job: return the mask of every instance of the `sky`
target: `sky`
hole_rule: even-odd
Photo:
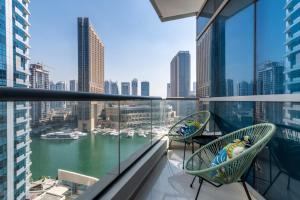
[[[190,51],[191,57],[191,83],[196,80],[196,71],[195,67],[196,63],[196,22],[195,17],[161,23],[149,0],[54,0],[48,1],[36,0],[32,0],[30,4],[31,15],[30,20],[31,25],[30,30],[31,38],[30,43],[32,48],[30,52],[31,58],[31,63],[39,62],[44,64],[50,72],[50,79],[54,81],[68,81],[72,79],[77,79],[77,17],[89,17],[96,31],[104,43],[105,47],[105,80],[111,80],[120,82],[125,81],[131,81],[134,77],[141,81],[146,80],[150,81],[150,95],[165,97],[167,92],[167,84],[170,78],[170,61],[179,50],[186,50]]]

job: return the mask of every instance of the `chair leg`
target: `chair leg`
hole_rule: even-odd
[[[184,170],[185,159],[185,155],[186,147],[187,143],[185,141],[184,149],[183,162],[182,170],[183,168]]]
[[[194,177],[191,184],[190,185],[191,189],[193,186],[193,184],[197,176],[194,176]]]
[[[272,159],[271,150],[269,146],[269,167],[270,169],[269,170],[270,184],[272,183]]]
[[[169,150],[171,148],[172,140],[169,140]]]
[[[280,172],[278,172],[274,179],[269,186],[268,186],[266,190],[263,194],[264,197],[275,182],[279,176],[282,172],[281,170]]]
[[[242,183],[245,191],[248,198],[248,200],[252,200],[249,192],[246,185],[245,181],[242,182]]]
[[[192,142],[192,155],[194,152],[194,142]]]
[[[290,176],[288,176],[288,179],[287,190],[291,189],[290,188]]]
[[[197,199],[199,195],[200,191],[203,181],[203,179],[199,177],[199,187],[196,195],[195,200],[197,200]]]

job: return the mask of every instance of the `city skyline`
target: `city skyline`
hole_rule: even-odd
[[[136,76],[140,80],[148,80],[151,84],[151,88],[150,95],[166,97],[166,85],[169,81],[169,76],[163,76],[169,72],[169,62],[175,53],[182,49],[186,49],[190,51],[191,55],[191,67],[192,71],[191,81],[196,81],[195,70],[195,47],[194,43],[195,33],[194,19],[186,19],[176,22],[171,22],[165,25],[161,24],[155,13],[151,8],[151,4],[147,1],[138,2],[134,0],[126,2],[120,2],[121,5],[117,12],[125,16],[122,20],[115,18],[113,13],[108,12],[114,5],[108,1],[101,1],[103,2],[92,1],[88,4],[80,1],[72,2],[73,8],[66,13],[65,10],[69,5],[68,1],[64,2],[57,1],[57,6],[54,7],[55,3],[33,1],[30,5],[32,15],[30,19],[32,26],[31,31],[32,37],[30,42],[32,47],[30,54],[32,59],[31,63],[41,62],[47,65],[51,70],[52,80],[56,82],[65,79],[67,74],[69,80],[77,78],[77,67],[76,22],[77,16],[85,16],[89,17],[106,46],[105,63],[106,68],[105,73],[105,80],[113,79],[123,82]],[[56,10],[57,15],[50,18],[44,16],[46,7],[48,9],[52,8]],[[148,24],[145,29],[140,28],[144,21],[137,18],[141,15],[143,15]],[[131,15],[126,15],[121,7],[125,7],[132,11]],[[56,26],[59,32],[50,29],[51,26]],[[126,39],[121,37],[119,31],[126,35]],[[44,37],[51,38],[49,41],[44,41]],[[110,23],[104,23],[109,16]],[[157,30],[156,34],[149,30]],[[149,56],[154,58],[149,62]],[[104,12],[97,12],[100,8]],[[130,25],[130,29],[124,28]],[[40,30],[44,30],[41,36]],[[178,26],[183,27],[178,30]],[[130,45],[130,51],[127,50]],[[118,55],[118,59],[114,58]]]

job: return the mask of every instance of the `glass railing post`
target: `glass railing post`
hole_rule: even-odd
[[[150,118],[151,116],[151,120],[150,124],[151,122],[150,127],[151,131],[150,132],[150,142],[152,146],[153,144],[153,134],[152,130],[153,118],[152,111],[153,113],[153,101],[151,100],[150,99],[151,103],[150,101],[151,107],[151,111]]]
[[[120,147],[121,143],[121,137],[120,139],[121,131],[120,133],[121,129],[121,112],[120,101],[118,101],[118,112],[119,110],[118,116],[119,114],[118,119],[119,123],[118,124],[118,134],[119,132],[118,137],[118,174],[120,174],[121,170],[121,145]]]

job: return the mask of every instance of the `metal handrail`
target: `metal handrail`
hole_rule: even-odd
[[[0,101],[114,101],[125,100],[123,101],[130,100],[161,100],[163,99],[160,97],[132,96],[114,95],[101,94],[97,93],[83,92],[60,91],[48,90],[38,89],[20,88],[4,87],[0,87]]]

